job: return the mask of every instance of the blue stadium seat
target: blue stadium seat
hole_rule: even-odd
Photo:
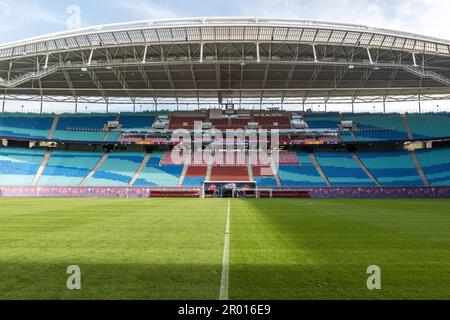
[[[152,113],[138,113],[140,114],[132,113],[120,113],[120,124],[122,125],[122,129],[128,130],[143,131],[151,129],[155,121],[155,115]]]
[[[423,182],[419,176],[416,168],[408,152],[404,151],[359,151],[358,154],[361,160],[370,172],[375,176],[382,186],[422,186]]]
[[[164,152],[157,151],[152,154],[148,163],[146,167],[142,172],[133,186],[156,186],[173,187],[178,186],[179,181],[183,170],[183,165],[161,165],[161,161],[164,155]],[[188,182],[190,181],[188,178]]]
[[[359,141],[372,141],[395,140],[406,140],[408,137],[400,114],[342,114],[345,121],[352,121],[357,125],[358,131],[354,133]]]
[[[144,158],[146,152],[113,152],[94,175],[93,177],[87,180],[85,185],[90,186],[127,186],[130,182],[138,169]]]
[[[450,137],[450,113],[442,113],[438,114],[409,114],[407,115],[410,128],[412,132],[415,139],[429,138],[444,137]]]
[[[10,147],[6,148],[0,147],[0,185],[5,186],[30,186],[34,179],[44,158],[45,150],[35,149],[13,148]]]
[[[429,183],[434,186],[450,186],[450,148],[437,148],[430,150],[417,150],[416,152],[417,156],[425,174],[428,179]]]
[[[28,114],[8,113],[2,113],[0,116],[0,136],[7,136],[23,138],[28,138],[47,139],[53,122],[53,116],[51,115]]]
[[[287,187],[324,187],[327,185],[323,179],[308,157],[307,153],[299,152],[297,154],[301,165],[281,165],[278,171],[282,186]]]
[[[76,115],[62,115],[60,118],[54,134],[54,139],[73,141],[102,141],[106,133],[101,131],[109,121],[115,121],[117,117],[116,115],[92,114],[78,114]],[[74,129],[77,131],[68,131]],[[89,132],[91,130],[94,132]]]
[[[205,181],[205,177],[185,177],[183,182],[183,186],[186,187],[198,187],[202,186],[204,181]]]
[[[332,186],[343,187],[375,186],[375,185],[372,181],[354,160],[349,152],[317,152],[316,157],[324,172]]]
[[[310,129],[338,129],[341,120],[340,118],[340,114],[338,113],[306,113],[305,116],[305,120],[308,125]]]
[[[61,151],[57,150],[52,152],[51,156],[41,177],[38,184],[40,186],[78,186],[83,180],[92,170],[100,160],[103,155],[103,152],[73,151]]]

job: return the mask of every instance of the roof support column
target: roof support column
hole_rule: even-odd
[[[146,58],[148,50],[148,45],[146,45],[144,49],[144,55],[143,53],[142,63],[145,63],[146,62]]]
[[[257,58],[256,62],[259,63],[261,62],[260,55],[260,47],[259,43],[256,43],[256,48]]]
[[[420,115],[422,113],[421,106],[421,95],[419,92],[418,98],[419,112]]]
[[[312,45],[312,46],[314,57],[314,62],[316,63],[320,62],[318,60],[318,57],[315,44]]]
[[[43,67],[43,69],[47,69],[48,68],[49,54],[47,54],[45,59],[45,63]]]
[[[414,51],[412,54],[413,63],[414,67],[417,67],[418,66],[417,63],[416,57]]]
[[[94,51],[94,49],[91,49],[91,50],[88,60],[87,65],[91,65],[93,55]]]
[[[204,54],[204,44],[202,41],[200,44],[200,58],[199,62],[202,63],[204,62],[203,58]]]
[[[374,64],[372,56],[369,48],[367,48],[367,52],[369,60],[369,62],[372,66]]]

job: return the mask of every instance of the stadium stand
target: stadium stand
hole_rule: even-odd
[[[113,152],[92,177],[86,181],[85,186],[127,186],[130,182],[143,160],[146,152]]]
[[[351,154],[346,151],[327,152],[321,151],[316,153],[316,157],[322,169],[329,180],[332,186],[338,187],[351,186],[363,186],[367,187],[376,185],[372,181],[352,158]]]
[[[253,176],[257,186],[260,187],[278,187],[278,185],[273,173],[272,167],[253,166],[252,171],[253,169]]]
[[[241,119],[233,118],[230,120],[230,124],[228,127],[229,129],[233,129],[238,130],[236,129],[241,129],[245,130],[246,129],[248,124],[250,121],[250,119]]]
[[[337,129],[341,120],[340,121],[340,117],[339,113],[306,113],[304,119],[305,117],[305,121],[310,129]]]
[[[408,152],[395,150],[396,151],[360,151],[356,153],[367,168],[376,178],[382,186],[423,186],[423,183],[419,176],[418,172]]]
[[[103,152],[73,151],[64,151],[56,150],[53,151],[45,169],[38,183],[39,186],[79,186],[83,180],[97,164],[103,155]]]
[[[405,140],[408,139],[407,133],[402,121],[400,114],[343,114],[343,119],[347,121],[353,121],[357,128],[355,134],[358,140],[363,141],[401,140]]]
[[[207,168],[206,166],[189,166],[187,171],[186,176],[183,182],[183,186],[188,187],[193,187],[202,186],[203,182],[206,180]]]
[[[281,130],[292,129],[289,117],[285,116],[272,116],[268,115],[270,116],[255,116],[255,120],[259,125],[261,129],[268,129],[266,130],[275,129],[279,129]]]
[[[215,181],[218,182],[223,181],[227,182],[238,181],[250,181],[248,172],[247,167],[231,166],[213,166],[211,176],[211,181]]]
[[[23,114],[14,114],[2,113],[0,116],[0,135],[5,136],[11,136],[24,138],[39,139],[45,139],[49,136],[50,130],[53,120],[53,116],[49,115]]]
[[[122,129],[138,131],[143,130],[147,130],[151,129],[155,121],[155,115],[152,113],[120,113],[120,122]]]
[[[298,152],[297,155],[298,159],[296,161],[297,165],[293,162],[290,164],[280,164],[279,171],[279,176],[283,187],[325,187],[326,183],[325,182],[311,161],[306,153],[302,152]]]
[[[407,118],[414,137],[416,139],[428,138],[441,137],[450,137],[450,113],[441,113],[439,114],[408,114]]]
[[[0,147],[0,185],[7,186],[22,186],[31,185],[35,177],[44,158],[45,150],[18,148],[12,148],[10,147],[6,148]]]
[[[181,129],[189,130],[193,130],[194,128],[195,122],[199,122],[199,121],[203,122],[207,121],[205,116],[194,116],[190,117],[182,116],[172,116],[171,115],[169,128],[172,130]]]
[[[431,150],[417,150],[416,153],[419,160],[426,176],[427,176],[429,183],[434,186],[450,186],[450,148],[436,148]]]
[[[155,186],[174,187],[178,186],[179,182],[183,169],[183,165],[177,165],[163,164],[162,161],[165,153],[161,151],[155,151],[152,155],[147,165],[142,172],[136,181],[134,185],[139,187],[146,186]]]
[[[54,136],[54,139],[60,140],[77,141],[102,141],[105,136],[104,127],[110,121],[115,121],[118,115],[90,114],[82,114],[80,115],[62,115],[59,120]]]
[[[281,151],[279,154],[279,161],[280,165],[295,165],[299,164],[299,160],[296,153],[295,152],[287,151]]]

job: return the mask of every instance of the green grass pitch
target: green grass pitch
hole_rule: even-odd
[[[1,199],[0,204],[0,299],[218,299],[220,290],[228,200],[172,199]],[[232,199],[230,212],[229,281],[229,299],[450,299],[450,200],[298,200],[290,199],[244,200]],[[371,265],[378,265],[381,269],[382,290],[369,291],[366,286],[367,268]],[[82,288],[78,291],[70,291],[66,287],[68,265],[77,265],[81,268]]]

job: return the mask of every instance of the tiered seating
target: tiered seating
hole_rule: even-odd
[[[292,128],[289,117],[285,116],[257,116],[255,117],[255,121],[259,124],[262,129],[268,129],[266,130],[275,129],[279,129],[281,130],[286,129],[290,129]]]
[[[225,130],[229,128],[228,122],[228,118],[224,119],[210,119],[210,121],[215,128],[221,130]]]
[[[299,164],[298,158],[296,153],[295,152],[287,151],[281,151],[279,154],[279,161],[280,165],[295,165]]]
[[[346,152],[317,152],[316,157],[325,174],[328,178],[332,186],[340,187],[374,186],[376,185],[372,181],[354,160],[351,155],[351,154],[345,151]]]
[[[246,167],[247,165],[247,155],[245,151],[228,152],[224,151],[219,151],[215,153],[214,160],[214,165],[216,166],[220,166],[241,167],[239,166]]]
[[[116,115],[82,114],[84,115],[62,115],[59,120],[57,127],[55,131],[54,139],[74,141],[102,141],[106,133],[101,131],[108,122],[116,120]]]
[[[206,117],[199,116],[195,117],[191,117],[173,116],[170,118],[170,122],[169,129],[172,130],[180,129],[193,130],[194,128],[195,122],[199,121],[204,122],[206,121]]]
[[[249,178],[248,171],[247,167],[239,167],[219,166],[213,166],[211,176],[211,181],[218,181],[216,182],[224,181],[226,182],[231,181],[229,182],[238,181],[249,181],[250,179]]]
[[[122,129],[124,130],[143,131],[151,129],[155,121],[155,115],[152,113],[142,113],[138,114],[134,113],[122,113],[120,116],[120,124],[122,125]]]
[[[417,139],[439,137],[450,137],[450,113],[442,113],[438,114],[407,114],[409,125],[413,134],[413,137]]]
[[[430,184],[436,186],[450,186],[450,148],[436,148],[431,150],[420,150],[416,151],[417,156],[425,174]]]
[[[230,121],[231,124],[227,127],[230,129],[234,129],[235,130],[240,129],[244,130],[247,128],[248,124],[249,121],[250,123],[250,119],[242,119],[232,118]]]
[[[270,166],[271,162],[269,156],[266,152],[250,151],[248,157],[248,161],[250,161],[250,164],[254,166]]]
[[[293,164],[287,165],[282,163],[279,168],[279,175],[281,182],[282,186],[287,187],[325,187],[326,184],[313,164],[309,159],[307,154],[302,152],[297,153],[298,158],[297,161],[297,165]]]
[[[207,166],[189,166],[184,180],[182,185],[188,187],[201,186],[206,179],[207,170]]]
[[[355,141],[351,133],[347,131],[341,131],[339,134],[341,141],[346,142],[348,142]]]
[[[343,116],[346,121],[353,121],[356,125],[358,130],[355,134],[358,140],[363,141],[397,140],[404,140],[408,139],[407,133],[402,120],[400,114],[344,114]]]
[[[92,170],[100,160],[103,155],[103,152],[73,151],[61,151],[57,150],[52,152],[51,156],[41,177],[38,184],[40,186],[79,186],[83,180]]]
[[[110,132],[108,136],[106,137],[108,138],[104,140],[107,142],[114,142],[119,141],[121,137],[121,133],[117,132]]]
[[[210,158],[211,156],[212,155],[201,152],[193,152],[191,166],[207,166]]]
[[[153,153],[146,167],[142,172],[133,186],[155,186],[174,187],[178,186],[179,181],[183,170],[183,165],[165,165],[161,163],[164,156],[164,152],[158,151]]]
[[[361,160],[370,172],[375,176],[382,186],[421,186],[423,183],[419,176],[416,168],[408,152],[404,151],[360,151],[358,154]]]
[[[340,121],[340,117],[339,113],[306,113],[305,116],[305,121],[310,129],[336,129],[339,127]]]
[[[88,186],[127,186],[130,182],[143,160],[145,155],[145,152],[117,152],[111,154],[108,158],[94,175],[92,178],[88,179],[85,185]]]
[[[27,114],[5,114],[1,113],[0,116],[0,136],[10,136],[24,138],[28,138],[47,139],[53,122],[53,116],[49,115]]]
[[[263,166],[255,166],[251,169],[253,170],[253,175],[254,179],[257,184],[258,187],[276,187],[278,186],[271,167]]]
[[[7,148],[0,147],[0,185],[7,186],[27,186],[31,185],[43,160],[46,151],[35,149]]]

